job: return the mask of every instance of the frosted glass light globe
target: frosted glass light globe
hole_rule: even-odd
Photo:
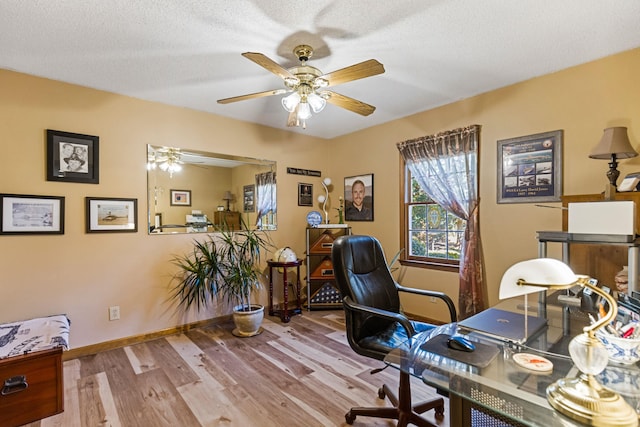
[[[326,186],[332,185],[331,184],[331,178],[327,177],[323,179],[323,181]]]
[[[607,350],[597,338],[590,338],[587,334],[583,333],[576,336],[570,343],[568,349],[572,360],[578,369],[585,374],[597,375],[603,371],[606,367],[609,359]]]
[[[323,203],[326,199],[327,198],[323,195],[319,195],[317,199],[318,199],[318,202]]]

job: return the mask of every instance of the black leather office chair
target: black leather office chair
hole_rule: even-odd
[[[452,322],[457,320],[456,310],[452,300],[444,293],[404,287],[395,282],[386,262],[383,251],[378,240],[371,236],[350,235],[338,237],[334,242],[332,249],[332,258],[335,277],[343,298],[347,338],[351,347],[356,353],[382,361],[388,353],[417,333],[433,328],[433,325],[409,320],[401,311],[399,292],[407,292],[441,299],[447,304]],[[435,409],[438,419],[444,415],[444,401],[441,397],[414,405],[411,402],[410,378],[408,373],[400,371],[399,392],[397,397],[385,384],[379,389],[378,395],[382,400],[386,396],[392,403],[394,407],[352,407],[345,416],[346,422],[352,425],[357,415],[399,420],[397,426],[405,426],[410,423],[420,426],[434,426],[419,415],[430,409]]]

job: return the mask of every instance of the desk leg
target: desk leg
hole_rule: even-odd
[[[471,426],[471,405],[469,401],[453,393],[449,393],[449,405],[450,423],[450,427],[466,427]]]

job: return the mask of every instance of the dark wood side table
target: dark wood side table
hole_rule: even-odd
[[[301,314],[302,310],[300,283],[300,266],[304,260],[298,258],[296,261],[282,262],[270,260],[266,261],[269,267],[269,315],[279,315],[282,322],[286,323],[290,321],[292,314]],[[283,296],[284,300],[283,304],[283,308],[278,310],[274,309],[273,300],[273,288],[274,270],[283,276]],[[296,295],[296,299],[297,305],[290,310],[288,306],[288,286],[293,284]],[[296,280],[295,284],[290,282],[288,279],[288,268],[296,268]]]

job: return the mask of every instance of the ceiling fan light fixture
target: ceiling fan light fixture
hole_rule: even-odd
[[[308,102],[301,102],[298,106],[298,119],[303,120],[309,119],[311,116],[311,110]]]
[[[315,93],[310,93],[307,97],[307,101],[314,113],[318,113],[322,111],[326,105],[326,100],[322,97],[319,95]]]
[[[217,103],[226,104],[256,98],[286,94],[281,100],[283,107],[289,114],[286,122],[288,127],[306,127],[306,119],[310,118],[312,114],[322,112],[327,102],[366,117],[375,111],[375,107],[358,100],[333,92],[327,89],[337,85],[377,75],[385,72],[384,65],[374,59],[367,60],[329,73],[324,73],[315,67],[306,64],[313,54],[313,48],[308,45],[299,45],[294,48],[294,54],[300,62],[300,66],[295,66],[287,69],[261,53],[251,52],[243,52],[243,56],[282,79],[286,88],[265,91],[227,98],[219,99]]]
[[[282,99],[282,104],[284,109],[289,112],[293,112],[296,108],[300,102],[301,98],[300,94],[297,92],[293,92],[293,93],[283,98]]]

